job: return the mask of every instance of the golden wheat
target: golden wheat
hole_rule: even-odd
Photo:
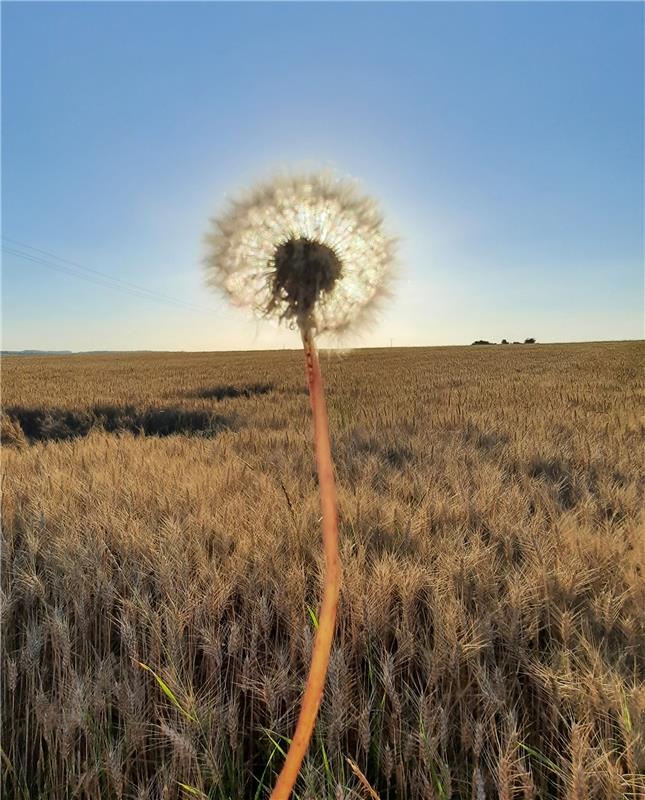
[[[317,732],[297,787],[297,798],[366,797],[362,776],[383,800],[439,798],[638,798],[643,791],[645,540],[643,536],[642,343],[364,351],[322,355],[337,476],[344,576],[336,637]],[[315,469],[309,446],[309,409],[299,351],[270,353],[152,354],[6,358],[3,364],[3,796],[27,798],[263,798],[269,793],[294,723],[315,633],[322,576]]]

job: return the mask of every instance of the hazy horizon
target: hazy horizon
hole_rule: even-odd
[[[217,349],[188,350],[184,349],[165,350],[149,349],[104,349],[82,350],[62,349],[56,350],[40,348],[27,348],[8,350],[0,350],[0,355],[97,355],[150,353],[154,354],[177,353],[195,354],[200,353],[254,353],[282,351],[291,351],[302,354],[302,347],[295,345],[291,347],[285,345],[280,347],[262,348],[231,349],[227,350]],[[517,340],[509,340],[504,343],[490,340],[484,343],[479,342],[463,343],[443,343],[428,345],[422,344],[416,345],[362,346],[344,347],[340,345],[336,346],[324,346],[319,348],[321,353],[330,351],[342,353],[343,351],[350,352],[358,350],[423,349],[440,349],[453,347],[457,348],[477,346],[519,346],[531,346],[531,343]],[[631,339],[597,340],[545,341],[537,340],[533,345],[559,346],[593,344],[615,344],[645,341],[642,337]]]
[[[643,4],[299,3],[2,3],[2,194],[3,216],[2,349],[214,352],[298,348],[298,334],[238,313],[204,287],[201,264],[203,232],[228,195],[286,165],[329,166],[357,177],[383,208],[388,229],[401,237],[400,276],[392,300],[374,326],[331,347],[446,346],[534,337],[542,343],[634,340],[643,337],[643,87]]]

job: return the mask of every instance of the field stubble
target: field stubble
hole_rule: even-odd
[[[321,715],[297,791],[298,799],[368,797],[347,757],[357,764],[383,800],[443,798],[638,798],[644,790],[644,571],[642,438],[643,346],[639,342],[583,345],[369,350],[322,356],[337,477],[344,572],[336,640]],[[322,571],[317,487],[301,353],[145,354],[5,359],[3,366],[3,796],[31,798],[249,798],[266,796],[292,732],[312,646]]]

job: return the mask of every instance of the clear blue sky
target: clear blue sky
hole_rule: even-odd
[[[203,288],[201,262],[203,230],[228,193],[285,165],[328,165],[358,177],[381,202],[392,230],[400,235],[402,271],[393,302],[374,328],[347,341],[347,345],[419,345],[536,337],[542,341],[637,338],[643,336],[643,5],[639,3],[431,3],[427,4],[2,3],[2,235],[205,309],[210,313],[167,305],[85,281],[10,254],[3,254],[3,348],[8,349],[228,349],[297,346],[297,336],[248,319]]]

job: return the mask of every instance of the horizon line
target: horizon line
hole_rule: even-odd
[[[190,350],[180,349],[176,350],[132,349],[96,349],[86,350],[26,348],[22,349],[0,350],[0,356],[47,356],[98,355],[131,354],[160,354],[231,353],[296,352],[302,351],[300,346],[282,347],[248,349],[218,349]],[[436,349],[450,348],[500,346],[558,346],[584,344],[605,344],[634,342],[645,342],[645,336],[637,338],[597,340],[539,341],[532,342],[517,341],[497,342],[491,341],[454,344],[414,345],[387,345],[366,347],[362,346],[319,346],[319,351],[334,351],[379,350]]]

